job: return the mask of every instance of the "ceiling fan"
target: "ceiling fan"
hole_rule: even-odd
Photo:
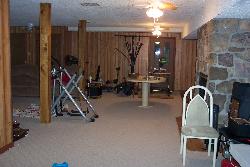
[[[148,32],[152,32],[152,35],[155,36],[160,36],[162,32],[166,32],[171,28],[167,27],[163,26],[163,28],[160,24],[156,23],[153,23],[155,24],[151,27],[147,27],[146,29]]]
[[[172,10],[176,10],[177,8],[178,7],[174,4],[170,2],[167,2],[163,0],[146,0],[146,4],[140,5],[135,5],[135,7],[147,8],[146,15],[151,18],[153,18],[154,22],[154,26],[152,30],[152,32],[153,36],[157,36],[157,39],[162,33],[161,34],[162,27],[161,29],[160,25],[157,25],[158,19],[159,17],[163,16],[163,10],[167,9]]]
[[[161,0],[146,0],[146,4],[135,4],[134,6],[137,8],[157,8],[161,10],[176,10],[177,8],[177,6],[173,3],[169,1]]]

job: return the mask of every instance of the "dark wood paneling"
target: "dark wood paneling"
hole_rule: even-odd
[[[61,34],[52,34],[51,37],[52,35],[51,42],[51,46],[52,50],[50,51],[52,51],[51,56],[55,58],[62,64],[63,64],[64,54],[63,56],[63,52],[62,48],[63,50],[62,40],[63,42]]]
[[[10,35],[11,47],[11,55],[12,65],[18,65],[25,64],[27,59],[27,53],[28,55],[27,48],[27,41],[26,36],[27,38],[27,33],[13,33]]]
[[[64,44],[65,50],[65,55],[71,55],[77,57],[78,57],[78,34],[77,32],[67,31],[65,33],[65,46]]]
[[[86,76],[95,75],[98,65],[102,66],[101,67],[101,76],[103,80],[112,80],[116,78],[116,72],[115,68],[120,66],[120,81],[123,77],[127,77],[129,72],[129,63],[125,57],[114,49],[116,48],[123,52],[124,54],[128,54],[124,44],[125,39],[122,37],[115,36],[115,34],[123,34],[132,35],[130,34],[138,35],[151,36],[151,33],[144,33],[100,32],[87,32],[86,51],[87,54],[84,60],[85,65],[89,68],[86,69]],[[196,51],[196,40],[181,40],[181,33],[168,33],[164,32],[161,37],[175,38],[176,45],[175,46],[175,59],[174,90],[183,90],[190,86],[194,84],[195,71]],[[52,27],[52,34],[56,33],[61,37],[62,56],[61,61],[63,62],[65,55],[69,54],[78,57],[78,32],[67,31],[65,27]],[[148,58],[149,53],[148,52],[149,41],[149,37],[140,38],[144,44],[137,59],[136,72],[142,74],[146,74],[147,68],[146,66]],[[11,30],[12,33],[22,33],[24,32],[29,33],[23,27],[12,27]],[[35,28],[36,36],[39,36],[39,32]],[[54,48],[53,43],[54,40],[52,38],[52,53]],[[38,56],[37,53],[33,55]],[[32,58],[37,60],[39,58]],[[40,48],[36,48],[36,50]]]
[[[180,71],[183,71],[183,75],[182,73],[180,82],[181,84],[180,86],[182,90],[185,90],[194,85],[195,81],[195,76],[196,70],[195,72],[196,66],[195,68],[197,56],[197,41],[195,40],[182,40],[182,52],[181,67]]]

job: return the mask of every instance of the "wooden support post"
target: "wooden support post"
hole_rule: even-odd
[[[83,69],[85,72],[84,77],[85,79],[88,78],[87,69],[88,71],[86,64],[85,66],[85,61],[87,57],[86,52],[86,47],[87,49],[86,44],[87,39],[86,28],[86,20],[80,20],[78,26],[78,60],[79,58],[78,66],[79,72],[82,72]],[[81,89],[85,88],[85,84],[87,84],[83,81],[80,82],[80,87]]]
[[[51,81],[51,4],[49,3],[41,3],[40,6],[40,122],[43,123],[50,123],[51,121],[51,85],[50,87]]]
[[[11,81],[10,77],[11,73],[10,48],[9,25],[9,0],[0,0],[0,54],[0,153],[6,151],[9,147],[13,146],[12,125],[12,112],[11,91]]]

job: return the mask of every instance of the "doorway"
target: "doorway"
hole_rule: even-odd
[[[166,73],[165,76],[167,78],[167,82],[162,86],[169,86],[171,90],[174,90],[175,67],[175,38],[162,37],[156,38],[158,37],[150,37],[149,53],[148,58],[149,62],[149,66],[148,68],[150,72],[152,72],[156,71]]]

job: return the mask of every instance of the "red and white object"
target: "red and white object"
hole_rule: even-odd
[[[234,159],[228,160],[230,159],[223,159],[221,162],[221,167],[240,167],[240,166]]]
[[[246,144],[230,144],[230,150],[229,148],[230,153],[233,157],[239,164],[242,167],[249,167],[250,165],[250,157],[249,159],[250,151],[250,145]]]

